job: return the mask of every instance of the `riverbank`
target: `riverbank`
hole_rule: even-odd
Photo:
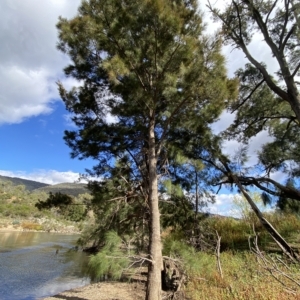
[[[78,224],[73,222],[63,222],[55,219],[41,218],[15,219],[7,218],[0,221],[0,232],[11,231],[15,231],[19,232],[23,231],[44,232],[55,233],[78,234],[80,233],[80,229],[78,228]]]
[[[39,300],[66,300],[64,299],[73,300],[143,300],[145,297],[145,284],[138,282],[131,283],[113,282],[102,282],[88,285],[83,287],[72,289],[68,291],[63,292],[53,296],[41,299]]]

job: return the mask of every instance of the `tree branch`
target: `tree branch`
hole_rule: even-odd
[[[241,102],[233,111],[232,109],[232,113],[233,113],[237,110],[248,100],[249,100],[254,93],[265,81],[265,79],[262,79],[254,88],[251,92],[246,98],[242,100],[242,104]]]
[[[279,41],[279,50],[283,55],[283,51],[286,43],[290,35],[292,30],[293,30],[293,27],[287,35],[285,39],[284,38],[284,36],[288,22],[289,17],[289,13],[288,6],[290,4],[285,2],[285,17],[283,26]],[[282,49],[281,50],[281,45],[283,45]],[[284,39],[284,43],[283,40],[283,38]]]

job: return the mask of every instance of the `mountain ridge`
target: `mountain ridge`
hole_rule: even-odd
[[[44,183],[36,181],[25,179],[17,177],[12,177],[0,175],[0,181],[9,181],[13,183],[15,185],[24,185],[27,190],[30,191],[47,186],[49,186],[49,184]]]
[[[0,175],[0,181],[8,181],[12,182],[13,185],[24,185],[26,189],[27,190],[31,192],[41,192],[43,191],[47,193],[55,193],[59,192],[73,196],[77,196],[80,194],[88,193],[89,191],[87,189],[87,184],[81,183],[68,183],[68,182],[56,184],[52,185],[36,181],[15,177],[4,176]]]

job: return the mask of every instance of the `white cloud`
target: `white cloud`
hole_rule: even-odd
[[[233,202],[235,196],[236,197],[240,197],[242,196],[238,193],[234,194],[230,193],[231,194],[217,194],[216,197],[216,202],[213,204],[209,204],[206,210],[206,211],[210,213],[215,214],[226,216],[229,216],[237,218],[241,218],[242,216],[242,212],[241,207],[240,207]],[[274,210],[275,209],[271,206],[264,206],[262,202],[263,201],[259,202],[255,204],[259,207],[259,208],[261,212],[269,212]],[[249,204],[248,203],[249,209],[251,212],[251,208]],[[259,189],[257,192],[260,193]],[[246,204],[246,200],[244,200],[245,202]]]
[[[45,1],[33,0],[2,0],[0,3],[0,40],[1,44],[0,51],[0,124],[7,123],[19,123],[28,117],[51,113],[52,109],[51,104],[55,99],[59,99],[55,82],[62,77],[62,69],[68,63],[67,58],[56,49],[57,37],[57,31],[55,26],[58,20],[58,16],[71,17],[75,15],[80,1],[76,0],[69,1],[65,0],[49,0]]]
[[[215,214],[217,214],[227,216],[231,216],[232,214],[232,206],[234,195],[235,194],[217,194],[216,197],[216,202],[213,204],[209,204],[207,208],[205,210],[210,213]]]
[[[64,114],[63,117],[65,122],[65,126],[73,129],[77,128],[76,124],[74,123],[72,119],[73,115],[74,114],[69,113],[68,114]]]
[[[12,177],[16,177],[24,179],[32,180],[49,184],[55,184],[67,182],[73,183],[74,182],[78,182],[78,180],[80,176],[80,174],[75,172],[69,171],[62,172],[54,170],[36,170],[32,172],[16,171],[12,171],[0,170],[0,175],[5,176]]]
[[[211,128],[212,128],[213,133],[217,135],[223,131],[231,125],[235,117],[235,116],[234,112],[233,114],[229,112],[226,110],[224,110],[220,116],[218,121],[212,124]]]
[[[51,113],[52,109],[51,107],[52,97],[56,94],[54,84],[47,82],[47,71],[42,69],[38,70],[23,70],[14,66],[4,68],[0,66],[0,75],[2,79],[0,82],[0,123],[19,123],[23,121],[25,117],[38,116],[36,115]]]
[[[284,173],[280,171],[277,171],[270,173],[270,178],[276,181],[282,183],[280,184],[285,184],[285,183],[288,178],[288,174]]]
[[[251,167],[258,163],[258,159],[257,154],[264,144],[271,142],[273,139],[266,130],[260,132],[255,136],[249,140],[248,145],[248,160],[246,166]],[[231,114],[229,111],[224,110],[217,122],[213,123],[211,127],[214,134],[218,135],[223,131],[227,129],[233,121],[235,117],[235,114]],[[232,157],[244,144],[234,139],[230,140],[224,140],[222,147],[223,153]]]

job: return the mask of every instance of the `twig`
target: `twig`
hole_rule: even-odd
[[[267,256],[259,249],[258,244],[258,237],[253,226],[254,235],[255,235],[253,243],[254,247],[251,246],[250,240],[251,238],[248,239],[249,243],[250,251],[255,254],[256,257],[259,265],[266,271],[288,291],[289,293],[296,294],[296,291],[294,287],[290,287],[286,285],[288,284],[284,282],[278,277],[281,276],[287,279],[293,283],[297,286],[300,287],[300,283],[298,280],[294,279],[292,274],[289,274],[285,272],[281,269],[280,268],[274,259],[269,255]],[[283,265],[283,266],[289,270],[290,270],[289,266],[279,258],[276,259]]]

